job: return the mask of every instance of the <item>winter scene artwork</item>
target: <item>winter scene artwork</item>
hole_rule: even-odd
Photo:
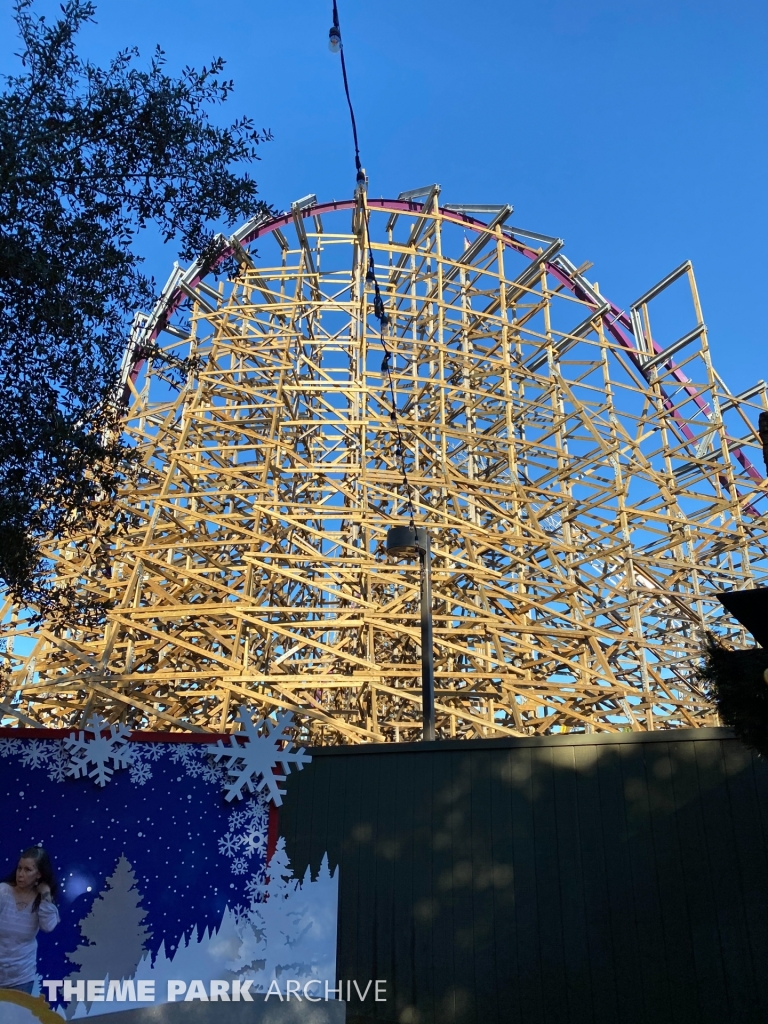
[[[241,731],[213,744],[209,737],[137,734],[94,718],[81,729],[47,739],[4,729],[0,738],[0,848],[3,878],[12,873],[21,850],[36,844],[48,850],[59,882],[60,925],[48,934],[38,932],[38,980],[33,994],[47,994],[60,1020],[89,1018],[133,1008],[137,1003],[79,999],[80,981],[120,982],[119,992],[138,991],[140,984],[153,982],[154,1002],[165,1002],[170,981],[208,985],[214,979],[253,993],[284,992],[288,981],[315,984],[318,995],[335,987],[338,876],[324,859],[317,876],[295,877],[275,817],[285,794],[282,784],[292,769],[301,770],[311,757],[290,743],[290,712],[259,723],[241,709]],[[73,998],[63,1003],[63,991],[40,988],[45,979],[68,981]]]

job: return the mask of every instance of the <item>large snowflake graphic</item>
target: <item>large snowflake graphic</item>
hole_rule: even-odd
[[[246,792],[257,793],[265,789],[275,805],[280,806],[285,791],[279,787],[290,772],[293,763],[299,771],[312,760],[303,748],[292,750],[293,742],[289,732],[293,722],[293,712],[278,713],[274,725],[267,719],[267,731],[260,736],[261,721],[254,721],[247,709],[240,707],[239,717],[247,740],[242,746],[238,741],[243,732],[229,737],[230,747],[221,740],[214,746],[206,747],[217,763],[222,759],[226,765],[226,772],[229,782],[225,782],[226,801],[245,798]],[[281,764],[283,774],[276,774],[272,769]]]
[[[98,715],[93,715],[82,731],[64,740],[64,745],[69,752],[71,760],[67,768],[67,774],[76,777],[87,776],[103,787],[111,778],[116,769],[128,767],[132,764],[132,755],[128,748],[130,730],[122,724],[110,725]],[[108,729],[110,733],[105,736],[101,733]],[[93,738],[86,738],[86,733],[91,733]],[[87,770],[93,764],[92,771]]]

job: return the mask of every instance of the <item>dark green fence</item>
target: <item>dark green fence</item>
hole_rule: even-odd
[[[289,778],[279,824],[296,874],[317,869],[324,853],[341,868],[337,972],[345,980],[386,979],[387,1002],[351,999],[347,1017],[417,1024],[437,1022],[548,1024],[768,1023],[768,767],[722,729],[671,732],[315,749],[313,765]]]

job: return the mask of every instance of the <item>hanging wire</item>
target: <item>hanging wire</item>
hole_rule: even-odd
[[[330,44],[334,52],[338,51],[340,56],[344,88],[349,110],[353,135],[355,154],[356,178],[358,185],[365,185],[365,173],[362,167],[360,158],[358,136],[355,116],[349,88],[343,45],[340,29],[337,2],[333,0],[333,24],[329,34]]]
[[[373,312],[380,325],[380,339],[384,355],[381,366],[381,374],[386,374],[391,402],[390,418],[393,424],[397,439],[396,453],[402,475],[402,484],[407,498],[406,509],[409,515],[411,528],[415,531],[413,494],[407,471],[406,451],[397,413],[397,407],[392,367],[394,356],[389,347],[385,335],[385,330],[390,324],[377,279],[374,258],[371,243],[369,211],[366,203],[364,208],[368,262],[365,281],[373,286],[374,295]],[[361,163],[357,127],[349,86],[337,5],[337,0],[333,0],[333,23],[329,33],[329,44],[332,51],[340,54],[344,88],[349,110],[354,144],[357,188],[364,190],[366,186],[366,175]]]
[[[398,419],[394,385],[390,363],[392,355],[385,341],[383,324],[382,326],[380,336],[384,352],[384,358],[382,362],[382,372],[386,372],[388,379],[392,408],[390,416],[396,432],[397,440],[396,453],[399,461],[402,474],[402,482],[407,498],[406,509],[410,517],[411,527],[415,530],[414,518],[415,512],[411,487],[407,472],[407,467],[405,459],[405,447]]]

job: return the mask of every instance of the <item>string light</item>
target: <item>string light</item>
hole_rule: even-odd
[[[344,87],[350,115],[354,142],[357,186],[364,186],[366,179],[364,170],[361,165],[356,121],[349,88],[344,51],[341,35],[337,4],[336,0],[333,0],[333,22],[329,34],[329,47],[333,53],[338,52],[340,56]]]
[[[396,453],[402,474],[402,484],[407,498],[406,509],[410,517],[411,527],[415,530],[414,516],[415,512],[412,497],[412,489],[408,478],[405,446],[397,414],[397,406],[392,369],[393,355],[387,343],[385,332],[390,322],[378,283],[370,237],[369,208],[365,204],[366,245],[369,260],[364,281],[374,289],[373,315],[379,321],[380,339],[384,354],[381,366],[382,375],[386,375],[391,402],[390,416],[396,435]],[[340,54],[343,82],[350,115],[355,154],[356,180],[358,189],[366,190],[366,175],[361,163],[356,121],[350,93],[339,20],[337,2],[333,0],[333,22],[329,34],[329,48],[331,52]]]

